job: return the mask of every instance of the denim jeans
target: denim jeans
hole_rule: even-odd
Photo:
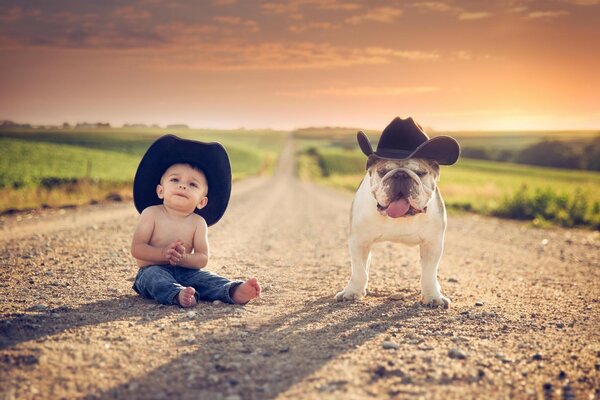
[[[178,304],[177,298],[178,292],[186,287],[193,287],[196,291],[195,296],[197,301],[205,300],[210,301],[219,300],[228,303],[235,303],[231,297],[230,291],[244,281],[233,281],[207,271],[173,266],[169,265],[157,265],[140,268],[138,272],[133,285],[133,289],[144,298],[153,299],[157,300],[159,303],[167,305]]]

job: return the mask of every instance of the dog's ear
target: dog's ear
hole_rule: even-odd
[[[372,154],[368,157],[366,165],[366,169],[369,170],[376,162],[377,164],[378,158],[374,154]]]

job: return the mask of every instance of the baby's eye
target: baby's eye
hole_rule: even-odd
[[[179,182],[179,179],[177,178],[171,178],[170,180],[171,182],[175,182],[175,183]]]
[[[193,182],[189,184],[191,185],[189,186],[194,187],[198,187],[198,185],[194,182]]]

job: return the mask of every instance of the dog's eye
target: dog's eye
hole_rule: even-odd
[[[421,171],[417,171],[416,174],[420,177],[422,177],[426,175],[426,172]]]
[[[378,175],[381,177],[385,176],[389,171],[389,170],[384,169],[382,170],[378,170]]]

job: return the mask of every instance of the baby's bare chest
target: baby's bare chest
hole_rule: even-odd
[[[184,246],[188,251],[193,248],[194,234],[196,230],[196,225],[191,221],[175,221],[168,219],[162,219],[160,218],[155,221],[154,229],[151,240],[151,245],[160,247],[164,247],[175,241],[179,240],[183,242]]]

